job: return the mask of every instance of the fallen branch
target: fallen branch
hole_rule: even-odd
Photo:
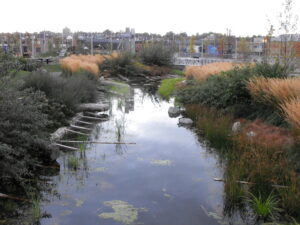
[[[80,150],[81,149],[69,146],[56,143],[53,144],[56,145],[60,147],[68,149],[78,151],[76,150]]]
[[[8,195],[1,193],[0,194],[0,198],[12,199],[13,200],[26,201],[30,202],[32,200],[28,199],[21,198],[14,196]]]
[[[90,141],[78,141],[64,140],[60,140],[61,143],[83,143],[98,144],[124,144],[133,145],[137,143],[131,142],[127,142],[129,143],[123,142],[106,142]]]
[[[254,183],[245,181],[238,181],[237,179],[236,183],[244,184],[248,185],[252,185],[256,183]],[[280,188],[287,188],[287,186],[274,184],[270,186],[273,186],[271,187]],[[214,181],[222,182],[226,182],[226,180],[221,178],[214,178],[213,177]]]

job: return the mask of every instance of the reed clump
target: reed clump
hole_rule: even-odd
[[[272,104],[279,105],[293,99],[300,97],[300,78],[287,78],[283,79],[277,78],[255,77],[248,81],[247,87],[251,95],[255,100],[268,104]]]
[[[185,73],[187,77],[192,77],[197,80],[202,81],[206,80],[209,76],[214,75],[220,74],[222,72],[228,71],[240,66],[242,65],[240,64],[239,64],[228,62],[215,62],[217,63],[213,63],[201,66],[187,66],[185,69]]]
[[[287,121],[288,121],[298,134],[297,136],[299,136],[300,134],[300,98],[295,98],[293,99],[282,104],[281,103],[281,108]]]
[[[99,67],[105,60],[117,57],[119,55],[116,53],[111,54],[113,55],[102,55],[98,54],[94,55],[72,55],[60,60],[60,62],[62,69],[70,72],[73,73],[83,70],[87,71],[95,75],[99,75],[100,72]]]

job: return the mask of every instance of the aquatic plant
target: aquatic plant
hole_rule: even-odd
[[[39,220],[42,216],[42,212],[40,203],[40,199],[36,197],[32,199],[32,212],[33,218],[35,222],[39,221]]]
[[[260,193],[256,196],[250,192],[249,191],[249,195],[246,200],[249,204],[251,208],[259,221],[261,218],[264,222],[268,219],[275,219],[276,217],[276,213],[278,213],[282,211],[279,207],[278,209],[279,203],[279,201],[272,192],[265,198],[264,199]]]
[[[164,79],[161,84],[158,90],[158,93],[164,98],[168,100],[170,97],[174,92],[177,84],[184,80],[184,78],[172,78],[168,79]]]
[[[73,156],[72,156],[70,157],[69,157],[67,161],[67,165],[69,169],[75,170],[79,169],[79,159]]]
[[[209,142],[210,146],[215,147],[219,149],[226,149],[230,146],[230,142],[229,135],[231,132],[231,126],[233,122],[233,117],[231,114],[227,113],[211,108],[205,106],[197,105],[186,105],[186,114],[190,117],[195,121],[197,127]]]

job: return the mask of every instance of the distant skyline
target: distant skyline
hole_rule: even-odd
[[[231,29],[232,35],[241,36],[266,35],[270,26],[269,20],[276,26],[278,23],[278,15],[282,10],[282,0],[187,0],[183,1],[171,0],[153,0],[149,1],[141,0],[86,0],[82,1],[76,0],[53,0],[49,1],[31,0],[2,0],[1,5],[0,22],[1,20],[0,32],[39,32],[44,30],[48,30],[56,32],[61,32],[64,27],[68,27],[74,32],[78,31],[93,32],[101,32],[108,28],[115,32],[123,30],[127,27],[134,28],[137,33],[143,33],[143,32],[164,34],[170,31],[177,33],[186,32],[190,35],[198,33],[214,32],[225,34],[227,28]],[[294,0],[294,13],[300,17],[300,0]]]

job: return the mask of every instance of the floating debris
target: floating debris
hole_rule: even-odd
[[[84,202],[85,201],[83,201],[79,199],[75,199],[76,205],[75,203],[76,207],[81,207]]]
[[[62,206],[68,206],[70,204],[67,202],[60,202],[59,205]]]
[[[118,222],[120,222],[127,225],[131,225],[137,220],[139,211],[147,211],[144,209],[140,209],[136,208],[128,203],[124,201],[116,200],[112,200],[114,201],[108,201],[104,202],[104,206],[105,205],[112,208],[114,211],[115,212],[103,213],[99,214],[99,217],[105,219],[112,219]]]
[[[98,167],[100,168],[96,168],[95,171],[96,172],[106,172],[107,170],[107,168],[103,167]]]
[[[152,164],[163,166],[170,166],[172,164],[171,160],[152,160],[151,163]]]
[[[164,192],[164,197],[171,199],[173,198],[172,195],[165,193]]]
[[[64,211],[59,215],[63,216],[67,216],[73,213],[72,212],[71,210],[66,210]]]

